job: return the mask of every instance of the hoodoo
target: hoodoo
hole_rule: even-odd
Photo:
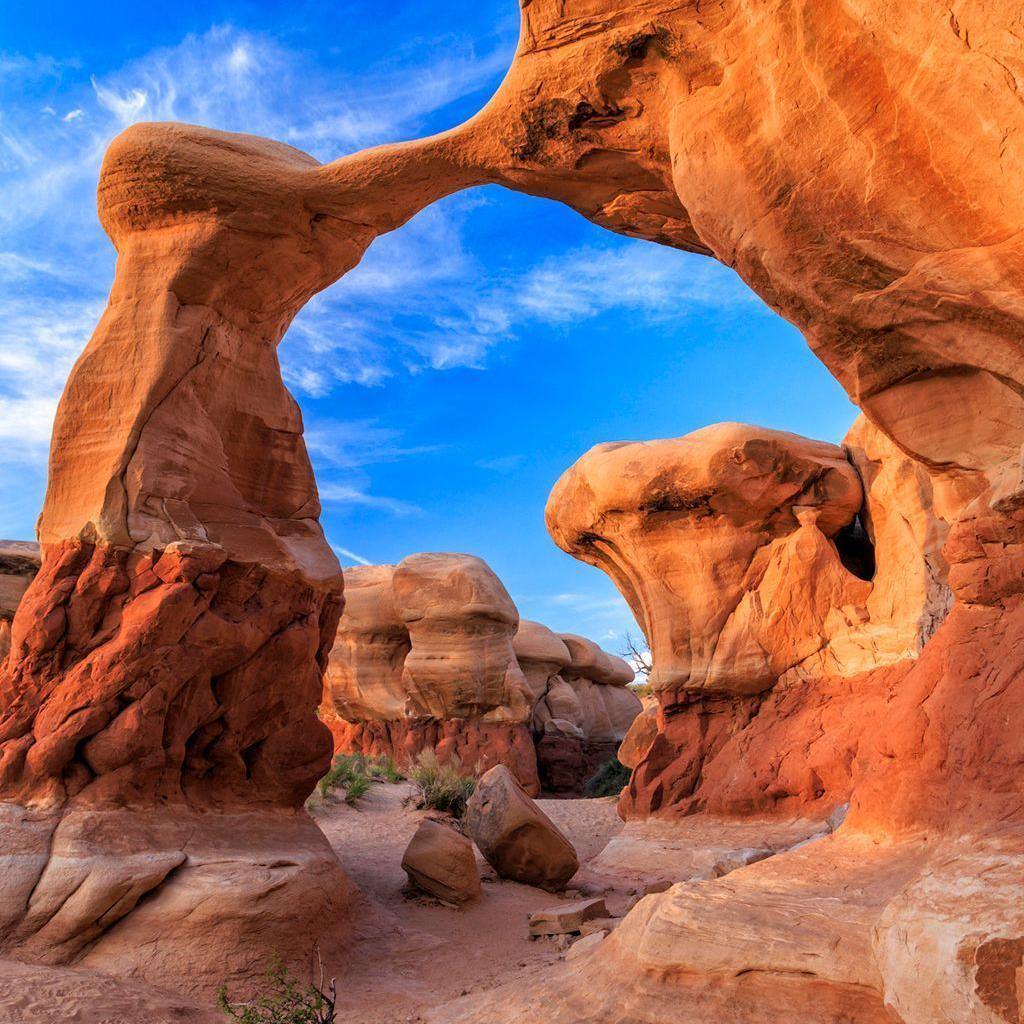
[[[318,524],[319,505],[297,406],[283,385],[274,349],[304,302],[353,267],[376,235],[397,227],[429,202],[474,180],[449,163],[444,140],[376,150],[324,166],[287,145],[181,125],[142,124],[123,132],[106,153],[99,186],[99,217],[120,254],[108,308],[67,383],[54,425],[48,489],[38,531],[43,565],[19,604],[0,676],[0,854],[10,858],[0,909],[4,953],[54,963],[76,962],[185,989],[215,989],[226,977],[262,974],[271,955],[304,964],[315,942],[328,954],[346,941],[351,888],[325,838],[301,807],[331,759],[331,734],[316,718],[321,682],[342,605],[342,572]]]
[[[189,989],[255,970],[274,951],[291,960],[343,942],[350,891],[331,848],[300,805],[331,757],[331,736],[315,715],[342,605],[342,575],[318,524],[319,506],[297,408],[282,383],[274,349],[300,306],[355,265],[372,240],[447,193],[488,181],[566,203],[602,227],[719,259],[797,328],[865,415],[843,448],[752,427],[719,426],[674,440],[596,449],[568,472],[548,514],[561,544],[612,574],[650,636],[660,706],[652,735],[633,745],[634,777],[622,806],[631,815],[668,814],[691,846],[741,847],[752,823],[776,836],[766,857],[719,877],[696,873],[641,901],[605,941],[535,984],[502,987],[431,1012],[432,1021],[651,1024],[672,1020],[825,1024],[1014,1024],[1022,1019],[1024,770],[1024,234],[1024,40],[1019,5],[1008,0],[805,2],[799,0],[524,0],[516,60],[495,97],[460,129],[421,142],[372,150],[324,166],[284,144],[181,125],[135,125],[111,144],[100,176],[99,215],[119,254],[109,305],[69,380],[56,417],[40,536],[42,566],[18,607],[0,677],[0,853],[7,863],[0,912],[5,956],[82,965]],[[414,563],[394,608],[411,636],[402,689],[429,713],[491,709],[502,686],[525,731],[534,683],[512,657],[516,623],[499,602],[481,602],[482,663],[467,647],[464,628],[416,602],[458,589],[436,563]],[[450,695],[414,647],[443,623],[471,671]],[[546,689],[547,709],[573,707],[576,654],[566,639],[571,677]],[[389,633],[370,657],[387,662],[400,647]],[[392,676],[373,695],[387,706],[397,694]]]
[[[559,637],[540,623],[523,620],[499,579],[481,559],[465,554],[436,553],[411,555],[396,566],[361,566],[346,570],[346,604],[326,673],[321,718],[333,731],[337,752],[390,756],[405,767],[423,750],[434,749],[442,763],[457,758],[463,770],[477,776],[502,763],[532,796],[544,789],[577,793],[602,762],[613,757],[641,704],[625,687],[634,677],[629,665],[581,637]]]

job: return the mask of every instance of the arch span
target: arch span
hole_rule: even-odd
[[[951,532],[946,548],[957,605],[901,683],[892,731],[866,757],[848,825],[828,846],[752,869],[742,895],[770,945],[782,925],[769,893],[798,878],[809,915],[849,897],[852,865],[872,864],[848,934],[811,928],[801,940],[807,957],[763,964],[743,945],[724,943],[720,957],[686,938],[714,924],[716,889],[691,897],[668,893],[629,920],[610,947],[622,973],[646,978],[630,1005],[616,998],[606,970],[592,989],[567,988],[550,1020],[650,1020],[660,998],[711,1006],[700,978],[736,978],[736,1019],[761,1020],[772,1008],[759,977],[781,971],[790,994],[820,950],[854,949],[808,982],[798,1004],[834,1020],[848,991],[850,1020],[995,1020],[1010,1003],[1013,972],[992,965],[1024,932],[1001,880],[1021,864],[1021,601],[1022,285],[1021,34],[1013,5],[969,0],[952,12],[925,4],[635,0],[523,0],[523,33],[513,67],[495,98],[465,126],[429,140],[371,151],[323,166],[278,143],[181,126],[136,126],[113,144],[99,186],[102,218],[120,253],[109,308],[71,377],[57,417],[41,533],[44,567],[19,610],[0,684],[0,795],[5,801],[4,846],[20,850],[0,908],[7,949],[62,962],[80,957],[99,966],[203,984],[196,926],[214,929],[233,969],[245,971],[316,917],[334,934],[344,917],[344,880],[298,806],[328,758],[327,734],[314,723],[319,673],[341,602],[341,575],[317,525],[318,506],[296,409],[281,382],[274,347],[302,303],[354,265],[370,242],[438,196],[489,181],[563,201],[608,228],[713,256],[733,267],[771,306],[794,323],[879,430],[932,473]],[[950,894],[983,868],[988,879],[965,919]],[[258,923],[238,908],[268,891],[279,894]],[[656,985],[676,972],[691,978],[672,998]],[[256,814],[246,832],[231,815]],[[510,1019],[507,997],[490,1018]],[[886,848],[863,855],[871,836]]]

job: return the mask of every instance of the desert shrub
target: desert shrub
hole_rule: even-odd
[[[336,983],[333,978],[325,988],[321,962],[319,984],[303,984],[294,979],[280,959],[276,956],[267,972],[265,990],[251,1002],[231,1003],[226,985],[221,987],[218,994],[218,1008],[239,1024],[335,1024]]]
[[[367,773],[373,780],[379,780],[394,784],[403,781],[405,777],[398,768],[393,758],[389,756],[382,756],[375,758],[367,759]]]
[[[461,763],[457,757],[442,766],[433,750],[427,749],[419,754],[409,774],[419,793],[418,807],[429,808],[449,813],[458,818],[464,814],[467,802],[475,787],[474,778],[461,775]]]
[[[638,698],[642,699],[653,695],[654,691],[649,683],[643,682],[645,683],[633,683],[629,684],[629,688]]]
[[[367,792],[371,784],[375,782],[385,781],[393,783],[401,781],[404,777],[397,768],[392,758],[383,756],[374,758],[368,758],[362,754],[337,754],[329,771],[319,781],[318,786],[321,797],[326,799],[333,790],[339,788],[344,789],[346,802],[353,805]]]
[[[587,795],[595,797],[617,796],[628,783],[632,772],[616,759],[611,759],[602,764],[591,778],[585,784],[584,791]]]
[[[357,774],[352,777],[345,786],[345,800],[348,804],[353,805],[368,791],[372,782],[375,781],[365,774]]]
[[[333,790],[338,787],[347,788],[353,778],[360,774],[366,774],[361,765],[362,755],[348,755],[340,754],[335,757],[330,769],[319,781],[319,788],[321,796],[325,797]]]
[[[368,774],[366,760],[361,754],[340,754],[335,757],[329,772],[319,780],[319,790],[322,797],[326,798],[334,789],[341,788],[345,790],[346,802],[353,803],[367,792],[371,781]]]

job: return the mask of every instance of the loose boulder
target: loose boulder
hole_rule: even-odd
[[[608,912],[603,896],[590,899],[571,902],[543,909],[530,915],[528,922],[531,936],[542,936],[580,933],[584,924],[589,921],[608,917]]]
[[[479,898],[481,894],[480,880],[472,843],[456,829],[435,820],[428,819],[421,822],[402,859],[402,865],[412,886],[446,903],[460,905]]]
[[[467,806],[464,826],[487,860],[501,877],[553,891],[561,890],[579,868],[578,856],[571,843],[518,784],[506,767],[499,765],[487,772],[480,780]]]

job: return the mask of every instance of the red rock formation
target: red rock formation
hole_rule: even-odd
[[[403,679],[412,714],[437,719],[478,717],[487,722],[526,723],[533,704],[511,643],[519,621],[518,611],[499,579],[482,560],[470,555],[418,554],[405,558],[396,568],[393,579],[394,598],[400,615],[409,631],[412,646],[404,662]]]
[[[778,432],[724,423],[675,440],[598,446],[577,462],[557,483],[548,501],[547,520],[552,537],[563,549],[607,571],[630,604],[649,641],[654,667],[649,680],[657,691],[739,695],[759,693],[824,646],[825,620],[832,609],[861,602],[869,586],[846,573],[830,539],[853,520],[863,501],[860,483],[842,449]]]
[[[514,644],[518,659],[534,695],[532,723],[537,745],[538,768],[543,789],[556,793],[580,793],[586,782],[604,762],[614,758],[618,747],[641,707],[639,699],[625,687],[633,678],[633,672],[623,660],[608,654],[590,640],[570,634],[556,635],[541,624],[529,621],[521,623]]]
[[[329,661],[320,716],[332,731],[337,752],[390,756],[406,766],[424,749],[434,749],[443,762],[457,756],[464,769],[478,775],[503,763],[532,796],[545,788],[576,793],[602,762],[611,758],[641,704],[624,686],[634,676],[627,665],[582,637],[566,638],[573,648],[538,622],[518,621],[518,613],[500,581],[482,561],[467,555],[419,555],[392,566],[360,567],[346,571],[347,605]]]
[[[674,694],[643,764],[661,766],[641,787],[653,805],[705,815],[716,805],[721,836],[753,814],[821,813],[848,792],[851,812],[839,832],[715,880],[696,882],[644,901],[593,955],[532,992],[497,991],[435,1015],[434,1021],[658,1022],[668,1019],[928,1024],[937,1020],[993,1024],[1020,1019],[1024,802],[1018,782],[1023,764],[1020,578],[1024,251],[1019,231],[1024,191],[1019,135],[1024,54],[1018,11],[1007,3],[807,4],[726,0],[712,5],[535,0],[523,7],[523,32],[514,67],[482,117],[496,127],[482,146],[512,186],[560,199],[613,229],[716,256],[801,330],[873,425],[849,438],[849,456],[867,492],[862,524],[873,533],[877,570],[867,589],[854,573],[845,581],[827,557],[834,531],[803,523],[801,547],[776,563],[775,593],[800,575],[802,554],[829,571],[806,578],[802,596],[825,620],[794,616],[786,646],[797,662],[726,639],[740,662],[699,658],[693,679],[714,684],[694,692],[689,631],[668,649]],[[725,635],[698,622],[692,637]]]
[[[274,348],[306,299],[353,267],[375,235],[397,226],[428,202],[472,180],[450,164],[445,140],[369,152],[325,167],[289,147],[250,137],[176,125],[138,125],[115,140],[105,158],[99,189],[100,216],[120,255],[108,309],[68,382],[55,422],[47,496],[39,527],[43,565],[13,620],[10,654],[0,674],[0,848],[11,861],[0,904],[5,953],[53,962],[73,960],[186,988],[214,987],[231,974],[263,971],[270,954],[303,961],[315,940],[329,953],[344,939],[350,888],[324,837],[300,808],[330,760],[330,733],[315,720],[321,678],[341,608],[342,575],[317,523],[319,508],[297,406],[282,384]]]
[[[320,712],[335,738],[335,750],[340,753],[361,753],[374,757],[392,757],[398,765],[409,766],[423,750],[435,750],[441,763],[450,763],[455,757],[466,775],[480,775],[499,764],[506,766],[533,797],[539,793],[537,754],[529,729],[522,723],[494,723],[461,719],[408,719],[351,723],[329,713]]]
[[[321,718],[333,732],[336,751],[390,756],[406,766],[424,749],[434,749],[443,763],[457,757],[466,771],[478,774],[504,763],[531,794],[539,792],[536,757],[528,723],[533,700],[513,651],[512,639],[518,624],[518,612],[498,578],[481,559],[462,554],[416,554],[394,566],[359,567],[345,572],[349,605],[340,622],[326,675]]]
[[[911,620],[895,586],[876,579],[866,597],[830,560],[830,528],[803,521],[776,546],[774,591],[784,588],[804,556],[828,568],[823,580],[852,590],[848,631],[816,618],[807,646],[786,644],[788,654],[748,646],[750,630],[729,639],[743,671],[704,651],[692,678],[706,682],[697,715],[664,716],[662,735],[702,720],[701,742],[723,752],[738,736],[779,753],[760,757],[701,757],[691,771],[733,815],[762,805],[742,802],[751,793],[771,801],[774,813],[853,791],[847,823],[836,834],[712,880],[644,900],[616,933],[554,985],[481,998],[462,1019],[651,1022],[678,1016],[756,1022],[1013,1022],[1022,1016],[1020,878],[1024,867],[1021,452],[1024,428],[1024,160],[1020,159],[1024,36],[1016,7],[1004,1],[858,3],[524,0],[520,50],[499,94],[457,134],[319,166],[277,144],[185,127],[140,126],[121,136],[108,153],[99,196],[103,220],[120,253],[110,307],[72,376],[57,419],[43,522],[43,570],[21,604],[0,683],[0,796],[13,823],[2,831],[3,852],[16,854],[0,908],[8,948],[55,960],[86,954],[97,965],[195,981],[230,950],[228,969],[295,935],[295,922],[335,919],[341,878],[294,808],[330,753],[312,714],[340,603],[337,568],[316,527],[317,505],[296,411],[280,382],[273,348],[300,304],[354,264],[371,240],[435,197],[485,179],[569,203],[613,230],[715,256],[802,331],[881,435],[917,465],[892,479],[885,440],[852,455],[868,486],[866,520],[876,532],[901,530],[900,515],[875,514],[882,489],[903,485],[932,502],[949,529],[943,547],[953,608],[936,557],[945,527],[928,523],[927,501],[906,520],[913,540]],[[235,813],[258,805],[267,838],[240,851]],[[770,683],[822,653],[822,678]],[[255,896],[278,893],[260,929],[246,929]],[[809,615],[836,608],[816,578]],[[888,663],[858,679],[851,652]],[[756,774],[784,779],[778,800]],[[760,736],[736,723],[776,722]]]
[[[404,663],[410,648],[409,632],[395,605],[392,583],[394,565],[356,566],[345,571],[345,607],[330,654],[325,681],[325,698],[323,710],[349,722],[391,721],[403,718],[406,708],[406,694],[403,678]]]
[[[881,717],[895,685],[948,610],[945,562],[937,547],[947,528],[935,511],[929,476],[862,422],[851,433],[849,455],[865,475],[864,504],[857,519],[861,488],[844,450],[786,435],[733,425],[703,430],[685,438],[642,445],[603,445],[584,456],[555,487],[549,505],[549,525],[561,546],[607,571],[634,605],[655,657],[650,679],[662,708],[656,737],[644,736],[644,757],[626,750],[636,770],[621,806],[626,815],[687,814],[695,808],[826,813],[850,798],[855,760],[865,731]]]

